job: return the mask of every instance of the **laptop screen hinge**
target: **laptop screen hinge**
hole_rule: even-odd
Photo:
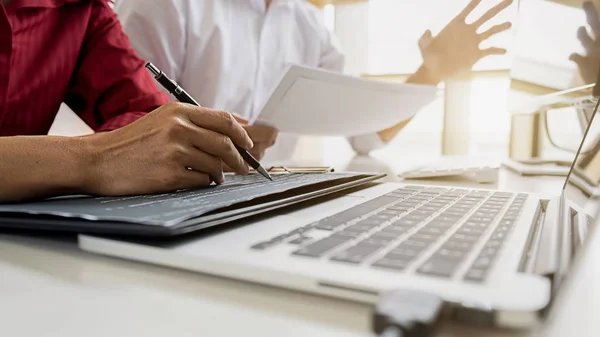
[[[557,267],[557,261],[555,254],[558,242],[557,232],[558,206],[558,200],[540,200],[527,241],[521,260],[518,272],[536,274],[551,278]]]

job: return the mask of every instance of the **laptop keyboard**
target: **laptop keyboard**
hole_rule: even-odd
[[[468,257],[473,255],[475,248],[479,248],[477,256],[471,263],[464,275],[464,279],[473,282],[484,281],[505,239],[520,215],[527,198],[527,194],[417,186],[407,186],[358,205],[350,209],[252,246],[255,250],[264,250],[282,243],[300,246],[291,254],[311,258],[326,258],[336,262],[352,265],[367,265],[388,270],[403,271],[418,262],[415,271],[423,275],[447,278],[453,277]]]

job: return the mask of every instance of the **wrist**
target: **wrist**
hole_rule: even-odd
[[[441,77],[436,72],[422,64],[417,71],[407,80],[407,83],[419,84],[428,85],[437,85],[442,81]]]
[[[76,180],[79,182],[79,189],[82,193],[91,195],[98,194],[98,188],[101,184],[102,178],[102,148],[101,143],[102,133],[87,136],[79,137],[78,157],[77,166],[77,171],[79,175]]]

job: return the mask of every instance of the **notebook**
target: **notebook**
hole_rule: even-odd
[[[171,193],[132,196],[110,197],[74,196],[56,198],[35,202],[0,205],[0,228],[34,229],[68,231],[85,233],[121,234],[151,236],[171,236],[190,232],[258,214],[331,193],[358,186],[367,182],[383,177],[383,175],[366,173],[286,173],[274,174],[272,182],[256,174],[246,176],[226,175],[226,183],[202,189],[179,191]]]

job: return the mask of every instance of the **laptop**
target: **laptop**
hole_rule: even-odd
[[[596,222],[594,218],[600,205],[596,195],[600,178],[600,152],[595,143],[598,135],[588,135],[588,130],[598,130],[600,121],[594,113],[574,160],[559,197],[549,198],[535,194],[506,192],[483,189],[455,188],[392,183],[377,184],[275,212],[268,216],[221,226],[203,233],[184,236],[175,240],[154,242],[85,235],[79,235],[79,246],[84,250],[101,254],[317,294],[370,303],[374,303],[383,292],[396,288],[416,289],[437,294],[454,307],[457,317],[474,319],[499,326],[516,328],[530,326],[539,320],[541,312],[549,306],[578,251]]]

